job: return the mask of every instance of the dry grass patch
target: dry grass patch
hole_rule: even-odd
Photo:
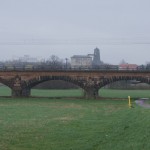
[[[63,116],[65,117],[61,117],[53,118],[53,120],[59,121],[65,123],[71,122],[71,121],[75,120],[75,117],[69,116]]]

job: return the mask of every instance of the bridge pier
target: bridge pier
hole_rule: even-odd
[[[23,89],[19,88],[13,88],[12,91],[12,97],[29,97],[31,93],[31,90],[28,88]]]
[[[99,94],[98,96],[98,90],[100,89],[92,87],[88,87],[88,88],[83,89],[85,90],[84,95],[85,98],[88,99],[94,99],[98,98]]]

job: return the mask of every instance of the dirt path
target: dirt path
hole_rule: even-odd
[[[146,102],[150,100],[147,98],[142,98],[140,99],[135,101],[136,104],[145,108],[150,108],[150,104],[149,104]]]

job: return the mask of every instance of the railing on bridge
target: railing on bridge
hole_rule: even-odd
[[[45,64],[41,65],[34,63],[36,64],[13,64],[15,65],[11,64],[0,64],[0,71],[62,71],[60,70],[66,71],[64,70],[71,71],[96,71],[100,70],[105,71],[115,71],[119,70],[120,71],[119,67],[117,66],[119,65],[107,65],[95,66],[87,68],[83,67],[74,68],[63,66],[51,65]],[[138,66],[137,68],[133,69],[126,68],[122,70],[131,71],[135,71],[133,70],[140,71],[150,71],[150,66],[148,67]]]

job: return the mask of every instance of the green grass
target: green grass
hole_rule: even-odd
[[[134,104],[135,108],[129,109],[127,105],[127,101],[116,100],[85,100],[69,99],[71,100],[60,99],[54,100],[46,98],[39,99],[37,98],[20,99],[0,98],[0,150],[149,150],[150,146],[150,133],[150,118],[149,120],[150,109],[144,109],[139,107]]]
[[[131,98],[135,98],[148,97],[150,98],[150,90],[119,90],[105,89],[101,89],[99,90],[99,94],[101,97],[116,98],[128,98],[126,97],[131,96]],[[46,90],[32,89],[31,94],[33,96],[51,97],[79,97],[83,96],[83,90],[79,89],[63,90]]]
[[[140,98],[145,97],[150,98],[150,90],[120,90],[104,89],[103,88],[99,90],[99,94],[101,97],[116,98],[128,98],[126,97],[131,96],[131,98],[137,99]],[[84,92],[83,91],[82,89],[78,89],[62,90],[47,90],[37,89],[33,89],[31,90],[31,94],[32,96],[47,97],[82,97]],[[11,89],[7,87],[3,86],[0,86],[0,96],[11,96]]]
[[[0,96],[11,96],[11,89],[6,86],[0,86]]]
[[[138,98],[136,99],[140,98],[144,98],[147,97],[145,98],[150,98],[150,90],[118,90],[106,89],[102,89],[100,90],[99,91],[99,95],[103,97],[118,98],[128,98],[126,97],[131,96],[131,98]]]
[[[35,98],[23,98],[23,99],[6,98],[0,97],[0,150],[111,150],[150,150],[150,134],[149,136],[150,128],[150,118],[149,120],[150,109],[145,109],[135,104],[133,100],[132,101],[134,108],[128,108],[128,100],[105,100],[89,100],[70,98],[65,99]],[[129,94],[132,98],[139,97],[150,97],[149,90],[114,90],[102,89],[99,91],[102,97],[119,97],[126,98]],[[32,95],[38,96],[55,97],[67,97],[82,96],[83,92],[82,90],[36,90],[32,90]],[[10,95],[10,89],[0,87],[0,93],[4,96]]]
[[[31,95],[34,96],[49,97],[79,97],[83,96],[83,90],[81,89],[71,89],[67,90],[69,89],[63,90],[47,90],[43,89],[45,90],[39,89],[32,89],[31,91]]]

